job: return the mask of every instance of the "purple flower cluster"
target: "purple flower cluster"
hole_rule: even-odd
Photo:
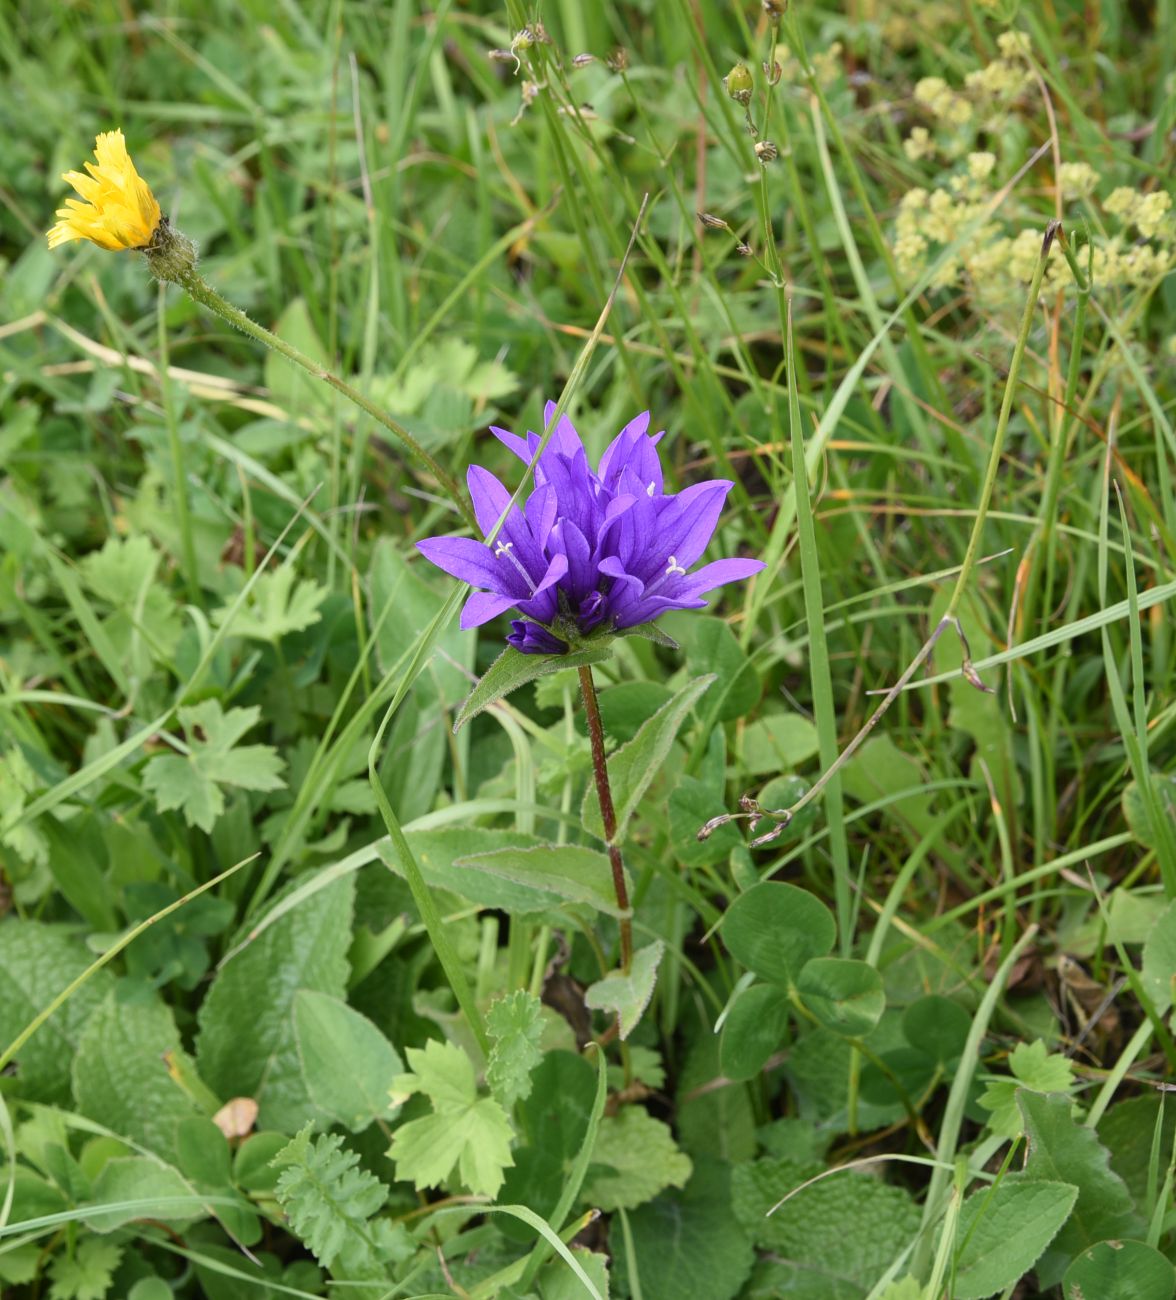
[[[629,422],[607,448],[594,472],[570,419],[562,417],[534,470],[534,486],[522,508],[513,508],[493,544],[446,535],[417,543],[425,557],[449,574],[477,588],[464,605],[460,626],[471,629],[514,607],[520,613],[507,640],[523,653],[566,653],[569,640],[646,624],[668,610],[706,607],[702,595],[722,585],[749,577],[765,567],[760,560],[721,559],[689,572],[710,541],[732,482],[711,479],[674,494],[663,491],[663,474],[656,446],[663,433],[650,435],[648,411]],[[478,524],[487,537],[507,507],[511,495],[493,474],[474,464],[467,478]],[[542,441],[533,431],[523,438],[492,425],[492,432],[527,465]],[[545,425],[550,422],[555,404],[546,404]]]

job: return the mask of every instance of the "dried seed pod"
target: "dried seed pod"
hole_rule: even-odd
[[[614,72],[621,73],[626,71],[630,65],[628,50],[618,44],[610,53],[606,61],[608,68]]]
[[[759,141],[755,144],[754,149],[757,158],[762,164],[766,165],[776,160],[779,152],[775,143],[770,140],[764,140]]]
[[[701,223],[706,227],[714,229],[729,229],[728,223],[721,218],[712,214],[700,211],[697,215]]]

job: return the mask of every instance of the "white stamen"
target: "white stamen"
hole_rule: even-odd
[[[677,564],[676,557],[672,555],[668,557],[668,565],[664,575],[667,577],[674,574],[685,575],[687,570]]]
[[[498,541],[495,547],[494,554],[496,558],[504,558],[508,560],[523,578],[533,597],[536,591],[536,587],[525,567],[513,553],[513,542],[506,542]]]

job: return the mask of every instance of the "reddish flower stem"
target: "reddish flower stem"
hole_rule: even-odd
[[[618,907],[627,913],[630,907],[619,845],[615,842],[617,829],[616,817],[608,775],[604,744],[604,736],[597,696],[590,666],[586,665],[577,669],[584,703],[592,752],[595,779]],[[620,919],[621,968],[626,974],[630,969],[632,954],[632,935],[631,920],[626,916]]]

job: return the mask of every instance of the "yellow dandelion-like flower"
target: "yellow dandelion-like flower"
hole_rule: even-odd
[[[55,248],[71,240],[86,239],[108,250],[143,249],[151,244],[162,220],[160,207],[146,182],[139,176],[128,153],[122,130],[115,130],[97,135],[95,149],[96,163],[86,161],[88,175],[75,171],[63,173],[63,179],[71,184],[82,199],[69,198],[57,214],[60,219],[48,233],[49,248]]]

